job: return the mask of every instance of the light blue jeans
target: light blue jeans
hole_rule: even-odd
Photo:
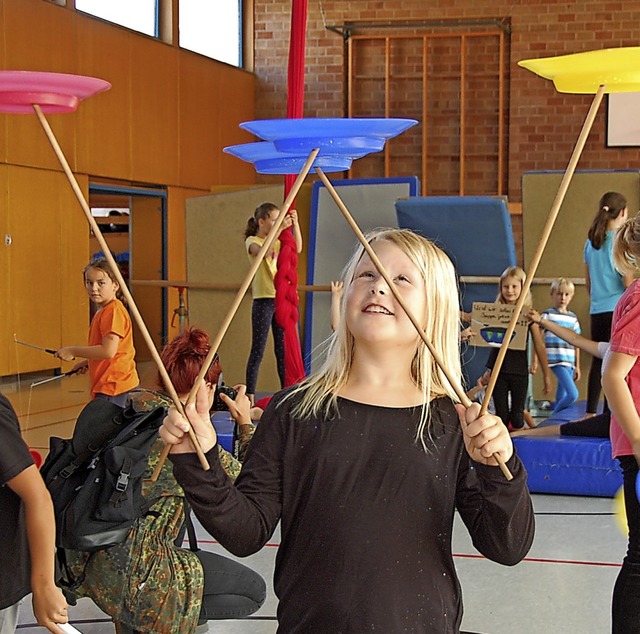
[[[573,378],[574,374],[574,368],[564,365],[557,365],[550,367],[558,381],[555,403],[553,410],[554,414],[568,407],[578,399],[579,393]]]

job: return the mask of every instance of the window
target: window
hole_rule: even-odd
[[[78,11],[84,12],[131,29],[155,37],[158,33],[158,13],[157,8],[158,0],[75,0],[75,6]]]
[[[215,2],[204,2],[200,0],[180,0],[179,9],[179,45],[183,48],[229,64],[238,67],[242,67],[241,40],[242,18],[242,0],[215,0]]]

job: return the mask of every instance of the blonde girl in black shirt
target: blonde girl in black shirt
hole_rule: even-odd
[[[503,422],[492,414],[479,417],[479,406],[461,407],[451,386],[368,255],[359,246],[345,270],[341,318],[330,340],[327,356],[319,372],[273,398],[262,417],[235,486],[217,463],[216,436],[208,418],[209,401],[203,387],[187,414],[212,466],[203,472],[185,435],[190,425],[172,410],[160,433],[171,446],[174,471],[203,526],[232,553],[243,557],[261,549],[281,522],[281,539],[274,576],[280,633],[361,634],[367,631],[447,634],[460,632],[462,597],[450,547],[454,514],[457,509],[480,553],[500,563],[513,566],[526,555],[533,539],[534,519],[524,471]],[[368,241],[453,376],[460,380],[458,298],[453,266],[445,254],[426,239],[406,230],[382,229],[368,234]],[[498,452],[515,478],[508,483],[492,457]]]

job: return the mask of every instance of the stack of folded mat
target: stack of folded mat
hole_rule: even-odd
[[[611,457],[611,444],[609,438],[599,438],[572,436],[543,436],[532,435],[513,438],[516,450],[527,470],[529,490],[534,493],[613,497],[622,485],[622,474],[617,461]],[[561,424],[584,416],[584,400],[540,423],[541,426]]]

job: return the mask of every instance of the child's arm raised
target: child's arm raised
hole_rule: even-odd
[[[344,282],[340,280],[335,281],[331,281],[331,306],[330,310],[331,314],[331,328],[334,332],[337,328],[340,320],[340,303],[344,287]]]
[[[301,253],[303,245],[301,229],[300,229],[297,211],[294,209],[288,212],[292,222],[293,230],[293,235],[295,240],[297,253]]]
[[[562,326],[550,320],[541,317],[537,310],[531,309],[527,315],[528,319],[532,322],[551,332],[573,346],[583,350],[589,354],[596,357],[601,358],[601,355],[598,349],[598,343],[583,336],[577,333],[573,330]]]

